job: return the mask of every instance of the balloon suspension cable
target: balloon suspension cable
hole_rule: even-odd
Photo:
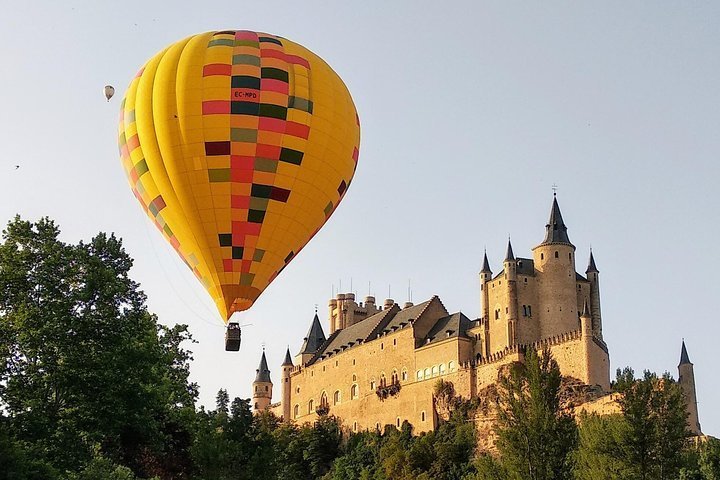
[[[186,302],[184,296],[179,293],[171,279],[170,276],[162,262],[149,232],[149,218],[145,223],[145,231],[156,259],[168,283],[176,295],[192,314],[203,322],[216,328],[225,328],[225,325],[218,325],[217,323],[208,321],[206,317],[199,314]],[[214,312],[212,316],[217,316]],[[197,294],[193,292],[196,297],[197,299]]]

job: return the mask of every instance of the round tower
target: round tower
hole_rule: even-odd
[[[482,320],[485,321],[489,319],[489,301],[488,297],[487,284],[492,278],[492,272],[489,266],[489,263],[486,251],[484,253],[483,266],[479,274],[480,278],[481,300],[481,310]]]
[[[257,368],[255,380],[253,383],[253,411],[258,412],[265,410],[271,404],[273,383],[270,378],[270,372],[268,367],[264,349],[258,369]]]
[[[510,240],[509,238],[507,247],[506,256],[503,262],[507,288],[508,307],[507,336],[507,345],[511,346],[517,343],[518,298],[517,285],[517,262],[514,256]]]
[[[590,310],[592,318],[593,333],[597,338],[602,339],[602,324],[600,304],[599,272],[596,266],[592,250],[591,248],[588,265],[586,272],[586,276],[590,284]]]
[[[681,350],[681,355],[680,362],[678,366],[678,372],[679,374],[678,381],[683,391],[686,407],[688,413],[687,422],[688,428],[693,435],[702,435],[698,414],[695,382],[693,365],[689,359],[685,344],[683,339]]]
[[[286,353],[285,360],[281,366],[282,370],[281,380],[282,382],[281,388],[282,396],[282,403],[283,419],[286,423],[292,421],[291,414],[291,392],[292,388],[291,381],[291,373],[293,369],[293,364],[290,352],[288,347]]]
[[[577,330],[579,326],[578,322],[575,263],[574,255],[575,247],[570,241],[555,195],[554,197],[549,220],[546,226],[546,234],[543,242],[533,249],[533,259],[537,275],[537,287],[539,303],[539,322],[541,339]]]

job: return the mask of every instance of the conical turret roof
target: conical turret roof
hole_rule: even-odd
[[[556,196],[554,196],[549,220],[546,226],[546,235],[542,243],[543,244],[548,244],[559,243],[572,245],[567,234],[567,228],[562,217],[561,211],[560,211]]]
[[[682,342],[681,352],[680,363],[679,365],[687,364],[691,364],[689,358],[684,340]]]
[[[319,320],[317,313],[316,312],[310,328],[303,342],[300,352],[300,354],[313,354],[318,351],[318,350],[326,340],[326,338]]]
[[[591,316],[587,300],[585,300],[581,317],[586,317],[590,318]]]
[[[490,268],[488,259],[486,251],[485,250],[484,255],[482,270],[481,269],[480,273],[492,273],[491,269]]]
[[[255,382],[271,383],[270,374],[270,369],[269,371],[264,349],[263,351],[261,359],[258,369],[256,371],[256,375]]]
[[[586,274],[589,273],[599,273],[599,272],[596,266],[593,254],[591,248],[590,253],[590,255],[587,269],[586,270]]]
[[[280,366],[293,366],[293,364],[290,352],[289,347],[287,349],[285,358],[283,364]]]
[[[504,262],[508,262],[516,260],[515,259],[511,243],[510,238],[508,238],[508,241],[506,254]]]

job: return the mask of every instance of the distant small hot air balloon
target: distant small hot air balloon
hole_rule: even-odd
[[[356,110],[348,89],[336,73],[318,56],[290,40],[269,34],[234,30],[198,34],[173,44],[148,61],[132,81],[120,108],[119,143],[122,162],[134,194],[145,211],[213,298],[225,323],[234,312],[246,310],[326,222],[345,194],[357,166],[360,129]],[[233,339],[239,345],[239,332],[232,331]]]
[[[113,97],[115,93],[115,89],[114,87],[110,85],[106,85],[104,88],[104,94],[108,102],[109,102],[112,97]]]

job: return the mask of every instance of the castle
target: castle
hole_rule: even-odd
[[[337,416],[352,430],[379,429],[388,424],[399,426],[407,419],[418,433],[435,429],[439,420],[434,404],[433,389],[438,379],[452,382],[457,395],[470,399],[488,385],[495,384],[501,367],[523,359],[523,347],[549,348],[564,375],[603,392],[609,392],[610,383],[608,347],[603,339],[599,274],[592,252],[584,276],[575,270],[575,246],[571,243],[557,200],[554,196],[543,242],[532,249],[532,258],[515,257],[509,240],[502,271],[493,275],[485,252],[480,278],[481,318],[470,319],[460,312],[450,314],[437,295],[418,305],[407,302],[402,307],[387,298],[380,307],[371,295],[358,304],[353,293],[339,294],[329,301],[329,337],[325,334],[316,313],[298,354],[293,359],[288,348],[281,370],[281,402],[271,403],[273,387],[264,351],[253,386],[254,411],[269,410],[286,421],[302,423],[312,421],[319,415],[330,414]],[[678,378],[685,391],[691,432],[700,435],[692,367],[683,342]]]

